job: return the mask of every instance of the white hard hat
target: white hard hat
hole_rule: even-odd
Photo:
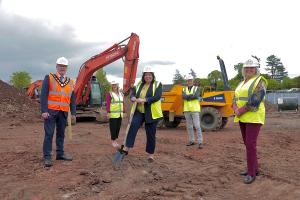
[[[115,81],[111,81],[111,85],[117,85],[119,84]]]
[[[67,66],[68,65],[68,61],[65,57],[61,57],[57,59],[56,64],[62,65],[66,65]]]
[[[243,67],[259,67],[259,64],[255,62],[251,59],[248,59],[243,65]]]
[[[195,78],[190,74],[188,75],[187,76],[187,80],[193,80]]]
[[[154,73],[154,72],[151,66],[148,65],[144,67],[143,72],[143,73],[147,72],[151,72]]]

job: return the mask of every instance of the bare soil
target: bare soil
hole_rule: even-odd
[[[186,147],[187,137],[184,124],[175,129],[158,129],[157,134],[157,145],[155,162],[148,164],[145,149],[145,132],[142,128],[138,134],[135,147],[123,161],[119,169],[113,168],[111,161],[115,149],[111,146],[110,141],[108,124],[101,124],[94,122],[81,122],[73,126],[73,140],[65,140],[65,151],[73,155],[74,160],[70,162],[54,161],[54,167],[44,169],[42,156],[43,130],[43,123],[39,121],[29,123],[16,119],[2,121],[0,132],[0,166],[1,170],[0,179],[0,199],[131,199],[200,199],[204,200],[227,199],[299,199],[300,195],[300,167],[300,114],[290,112],[286,113],[268,113],[266,125],[262,128],[258,141],[258,152],[261,174],[252,185],[245,185],[239,172],[245,170],[245,150],[238,127],[231,119],[225,129],[218,132],[204,132],[205,146],[200,151],[196,146]],[[120,143],[123,138],[126,124],[124,119],[124,125],[121,130]],[[53,147],[55,155],[55,141]]]
[[[125,158],[119,168],[114,168],[111,161],[113,154],[117,151],[111,147],[108,124],[101,124],[94,122],[80,122],[73,126],[73,140],[66,138],[65,143],[65,151],[73,156],[74,160],[70,162],[54,160],[54,166],[50,168],[43,168],[42,147],[44,134],[42,121],[39,113],[38,104],[30,100],[19,91],[0,81],[0,199],[30,199],[34,200],[47,199],[67,199],[148,200],[179,199],[192,200],[243,199],[289,200],[300,199],[300,130],[300,113],[290,112],[277,112],[275,107],[268,107],[266,125],[262,128],[258,141],[258,155],[261,174],[252,185],[245,185],[239,173],[245,169],[245,148],[237,125],[230,119],[226,127],[221,132],[204,132],[204,148],[198,150],[197,146],[185,147],[188,136],[183,122],[177,129],[170,129],[162,128],[157,131],[157,144],[155,162],[148,163],[145,151],[145,132],[143,128],[139,131],[135,146]],[[124,135],[127,119],[124,119],[119,141],[121,143]],[[53,146],[53,153],[55,156],[55,140]]]

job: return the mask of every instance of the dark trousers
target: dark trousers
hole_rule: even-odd
[[[118,138],[121,125],[122,121],[122,118],[120,117],[118,118],[110,118],[109,120],[109,124],[111,136],[111,140],[114,140]]]
[[[134,145],[135,140],[138,130],[142,125],[145,121],[145,114],[141,113],[138,111],[137,110],[134,114],[128,133],[126,141],[126,146],[132,148]],[[156,127],[158,122],[156,121],[152,123],[145,123],[145,127],[147,140],[146,147],[146,152],[150,154],[153,154],[155,150],[156,140]]]
[[[256,172],[257,170],[258,172],[258,165],[256,149],[257,139],[261,126],[261,124],[255,123],[245,123],[239,122],[240,128],[242,135],[244,143],[246,147],[247,165],[248,175],[253,176],[255,176]]]
[[[44,126],[45,134],[43,146],[43,150],[44,158],[51,158],[52,146],[52,142],[55,126],[56,128],[56,155],[60,156],[64,154],[64,142],[65,130],[67,119],[67,115],[68,114],[63,111],[59,111],[49,110],[50,115],[48,119],[44,120]]]

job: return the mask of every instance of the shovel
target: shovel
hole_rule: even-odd
[[[128,152],[123,150],[123,149],[125,146],[127,137],[133,116],[136,109],[137,104],[138,103],[134,102],[131,109],[128,125],[127,125],[124,139],[123,144],[119,150],[118,148],[118,150],[113,156],[112,162],[115,167],[119,166],[121,163],[123,159],[128,153]]]

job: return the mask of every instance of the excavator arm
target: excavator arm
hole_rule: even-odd
[[[41,86],[43,82],[43,80],[38,80],[30,84],[28,88],[26,93],[28,94],[26,95],[32,98],[34,97],[35,91],[36,88],[41,87]]]
[[[128,93],[129,89],[133,86],[136,78],[137,69],[139,54],[139,43],[140,43],[138,34],[132,33],[131,36],[116,44],[115,44],[103,52],[92,57],[81,65],[78,75],[74,91],[76,96],[76,105],[81,103],[85,104],[86,98],[82,98],[82,93],[86,85],[91,78],[94,72],[103,67],[119,59],[124,57],[124,66],[123,85],[123,89],[124,93]],[[127,45],[121,44],[127,40],[129,40]]]

